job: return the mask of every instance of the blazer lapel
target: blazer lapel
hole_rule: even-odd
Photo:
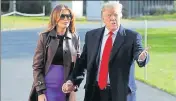
[[[49,34],[51,38],[51,40],[49,44],[48,52],[51,54],[50,58],[52,61],[57,50],[59,43],[59,39],[57,39],[57,35],[55,30],[53,30],[55,29],[51,30],[50,34]]]
[[[69,61],[75,62],[76,61],[76,57],[77,55],[76,50],[73,43],[73,37],[70,31],[67,31],[66,38],[63,42],[64,42],[63,45],[63,50],[65,51],[64,56],[64,60],[66,61],[70,60],[66,57],[71,57],[71,60]]]
[[[120,27],[115,39],[112,50],[111,49],[110,59],[110,63],[112,61],[116,53],[117,53],[124,41],[125,31],[124,33],[125,29],[120,25]]]
[[[95,32],[92,36],[92,47],[88,47],[91,48],[92,52],[90,59],[92,63],[95,59],[100,46],[101,40],[101,36],[103,35],[105,27],[100,28],[97,32]]]

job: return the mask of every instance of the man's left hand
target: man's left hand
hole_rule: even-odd
[[[145,49],[144,49],[139,56],[138,61],[144,61],[146,58],[148,53],[149,47]]]

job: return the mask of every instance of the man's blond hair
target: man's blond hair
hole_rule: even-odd
[[[120,17],[122,17],[122,8],[123,8],[122,4],[117,1],[115,2],[108,2],[104,4],[101,10],[101,15],[102,15],[104,10],[107,8],[117,8],[118,9],[120,13]]]

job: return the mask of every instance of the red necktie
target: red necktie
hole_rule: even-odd
[[[103,90],[106,86],[107,84],[108,69],[109,59],[112,47],[112,36],[113,32],[109,32],[109,36],[107,40],[106,41],[103,52],[102,56],[102,60],[101,61],[99,75],[98,82],[99,88]]]

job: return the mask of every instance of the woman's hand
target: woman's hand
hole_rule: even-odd
[[[62,89],[63,92],[65,93],[69,93],[75,90],[77,88],[73,85],[72,81],[68,80],[67,82],[63,84]]]

